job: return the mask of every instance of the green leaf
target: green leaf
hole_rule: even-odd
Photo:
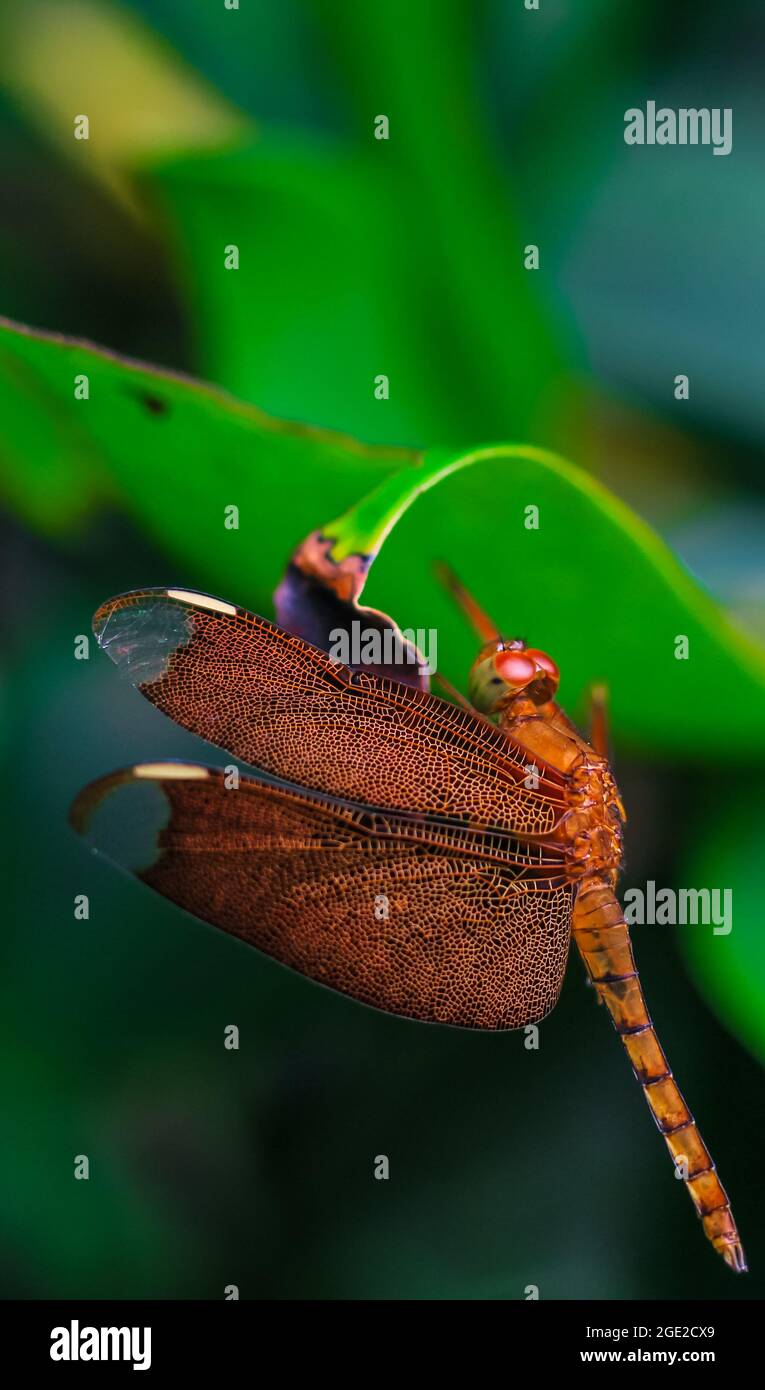
[[[275,420],[214,388],[114,356],[85,345],[0,324],[0,394],[4,423],[0,485],[19,511],[52,528],[69,497],[110,498],[127,508],[175,560],[169,581],[205,585],[229,599],[270,612],[270,598],[292,550],[317,526],[336,539],[335,559],[351,550],[379,551],[364,600],[392,614],[401,627],[436,628],[438,667],[461,688],[476,650],[475,638],[433,576],[433,561],[446,558],[501,627],[551,652],[562,669],[561,701],[573,716],[581,715],[584,690],[595,679],[610,687],[615,744],[708,757],[750,758],[765,752],[765,724],[761,717],[765,677],[764,650],[742,635],[645,523],[583,471],[534,445],[502,444],[468,452],[439,450],[421,454],[362,446],[350,438]],[[74,399],[73,378],[82,372],[89,377],[89,400]],[[735,703],[735,719],[718,716],[720,691]],[[239,507],[240,529],[225,529],[225,507]],[[675,658],[677,637],[688,638],[688,660]],[[538,529],[528,526],[531,508],[538,509]],[[148,576],[136,573],[131,582],[139,587]],[[341,521],[321,526],[334,513]]]
[[[89,508],[106,499],[131,513],[180,565],[168,566],[168,577],[194,576],[221,591],[239,593],[245,603],[270,608],[270,596],[289,554],[327,509],[348,507],[358,495],[411,456],[401,451],[371,449],[343,436],[279,421],[219,390],[172,373],[127,360],[87,344],[29,330],[0,319],[0,408],[4,425],[0,439],[0,495],[30,523],[50,533],[62,532]],[[225,507],[239,507],[240,529],[225,529]],[[75,377],[87,376],[89,399],[75,399]]]
[[[424,331],[430,297],[429,285],[415,282],[413,267],[406,262],[407,225],[384,166],[375,168],[369,159],[327,144],[271,134],[256,144],[217,155],[175,161],[149,172],[144,179],[170,230],[172,247],[196,327],[197,359],[204,376],[279,415],[345,429],[379,443],[422,442],[454,429],[455,409],[440,411],[450,366],[441,353],[435,355]],[[224,248],[234,245],[239,251],[239,269],[225,269]],[[389,379],[389,399],[375,398],[375,379],[384,373]]]
[[[524,239],[479,149],[472,160],[460,146],[459,167],[446,175],[447,159],[439,154],[439,175],[396,157],[395,142],[374,140],[370,113],[364,145],[346,147],[265,130],[259,142],[223,153],[162,163],[144,171],[143,181],[163,216],[196,326],[200,370],[219,384],[275,412],[338,426],[376,441],[414,444],[468,442],[487,430],[523,434],[542,428],[555,432],[576,398],[569,358],[550,323],[534,273],[523,268]],[[239,247],[239,269],[224,269],[224,247]],[[376,399],[374,382],[383,374],[389,379],[389,398]]]
[[[763,835],[762,788],[753,788],[740,795],[732,782],[729,802],[722,801],[717,814],[706,815],[696,845],[682,876],[686,885],[731,892],[732,926],[730,932],[715,932],[712,925],[687,925],[679,931],[680,944],[697,985],[715,1013],[751,1052],[765,1063],[765,937],[762,920],[762,841]]]
[[[322,533],[336,538],[335,560],[350,552],[381,553],[370,573],[363,600],[392,614],[401,627],[436,628],[439,670],[461,690],[476,650],[476,639],[434,578],[434,560],[446,559],[504,633],[519,636],[552,654],[562,671],[560,700],[572,716],[584,717],[584,693],[594,680],[609,688],[614,745],[746,759],[765,750],[765,650],[738,630],[647,524],[589,475],[548,451],[524,444],[498,445],[464,453],[436,450],[387,481],[338,522],[321,525]],[[721,688],[735,693],[735,719],[715,717],[715,700]],[[679,637],[688,638],[688,660],[675,656]],[[530,507],[538,509],[538,529],[528,526]]]
[[[561,390],[560,374],[571,366],[572,348],[555,322],[538,275],[523,266],[523,244],[539,242],[527,210],[514,206],[507,189],[508,180],[487,114],[486,94],[477,77],[482,70],[482,17],[471,0],[389,0],[383,5],[362,6],[351,0],[315,0],[348,92],[358,141],[368,147],[376,112],[388,115],[391,137],[377,148],[399,192],[399,206],[406,221],[411,256],[420,263],[421,274],[438,284],[440,299],[429,326],[437,335],[438,354],[455,351],[462,365],[463,388],[482,400],[481,431],[527,433],[540,402]]]

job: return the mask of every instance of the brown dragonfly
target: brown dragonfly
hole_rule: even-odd
[[[473,1029],[514,1030],[542,1020],[558,1001],[572,935],[597,994],[608,1008],[651,1111],[712,1244],[734,1271],[747,1269],[729,1202],[697,1126],[676,1084],[646,1008],[623,912],[614,893],[622,855],[623,806],[608,763],[603,703],[596,699],[591,742],[582,737],[555,700],[559,671],[546,652],[503,638],[452,575],[446,579],[483,642],[469,674],[469,699],[446,700],[379,670],[343,666],[306,638],[220,599],[176,588],[126,593],[103,604],[94,617],[94,631],[103,650],[157,708],[181,725],[247,764],[252,774],[181,763],[141,764],[110,774],[82,790],[72,809],[73,824],[104,850],[102,828],[113,799],[133,797],[137,843],[129,841],[125,805],[118,814],[115,859],[166,898],[307,976],[367,1004],[407,1018]]]

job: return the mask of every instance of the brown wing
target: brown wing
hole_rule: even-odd
[[[72,822],[106,854],[173,902],[313,979],[380,1009],[417,1019],[483,1029],[512,1029],[540,1019],[555,1005],[561,986],[569,942],[573,889],[562,880],[560,856],[518,844],[507,836],[491,836],[427,819],[334,801],[299,789],[242,778],[237,789],[227,789],[222,772],[183,764],[146,764],[103,778],[81,792],[72,810]],[[113,814],[115,799],[133,804]]]
[[[433,696],[389,680],[334,664],[327,654],[260,617],[213,598],[184,591],[158,589],[125,594],[102,605],[92,624],[101,647],[149,700],[178,723],[250,764],[285,780],[358,802],[452,816],[526,836],[548,836],[565,810],[562,779],[556,770],[542,766],[538,788],[526,788],[530,770],[522,750],[486,721]]]

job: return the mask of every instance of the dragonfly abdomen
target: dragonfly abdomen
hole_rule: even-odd
[[[634,959],[628,927],[610,884],[598,879],[586,881],[578,892],[572,919],[572,934],[600,1000],[606,1004],[656,1123],[665,1140],[679,1176],[683,1178],[708,1239],[730,1267],[739,1272],[746,1270],[746,1260],[728,1199],[717,1174],[715,1165],[673,1076],[648,1013]]]

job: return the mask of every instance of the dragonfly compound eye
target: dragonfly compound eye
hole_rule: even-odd
[[[515,651],[502,651],[497,654],[494,662],[497,675],[509,685],[517,689],[522,689],[536,676],[537,666],[532,657],[528,654]]]
[[[560,675],[558,667],[551,657],[546,653],[537,649],[527,649],[525,655],[532,659],[536,664],[537,668],[539,668],[549,676],[553,683],[554,689],[557,689],[560,679]]]

